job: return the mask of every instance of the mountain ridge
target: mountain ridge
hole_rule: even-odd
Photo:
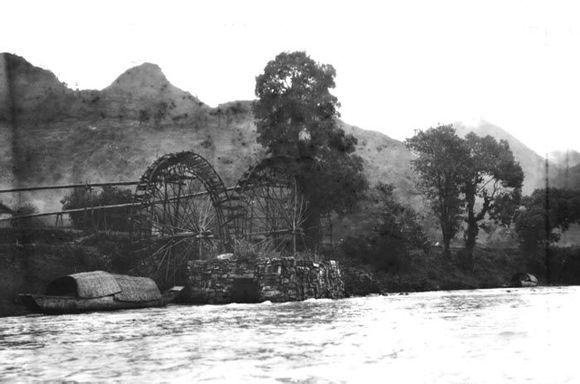
[[[12,117],[0,115],[0,124],[9,125],[12,135],[0,136],[0,147],[12,143],[14,149],[11,160],[0,170],[5,174],[13,173],[13,177],[0,177],[2,187],[85,182],[99,182],[138,179],[148,165],[165,153],[183,150],[194,150],[209,160],[228,185],[233,185],[246,169],[265,155],[265,151],[256,141],[256,130],[251,108],[251,100],[234,101],[221,104],[214,108],[208,106],[188,92],[171,84],[157,64],[143,63],[124,72],[107,87],[101,90],[71,90],[51,72],[34,66],[19,56],[0,53],[0,96],[9,92]],[[413,155],[405,148],[404,143],[380,132],[362,129],[339,120],[340,126],[359,140],[355,151],[363,158],[365,171],[372,185],[380,181],[394,184],[398,197],[422,211],[424,205],[415,187],[415,181],[409,165]],[[46,203],[38,196],[29,195],[25,197],[40,206],[57,207],[58,203]],[[521,156],[527,161],[528,157],[538,162],[523,149],[531,150],[523,145]]]

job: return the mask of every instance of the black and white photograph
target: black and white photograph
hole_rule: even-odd
[[[577,361],[580,326],[580,3],[573,1],[521,0],[298,1],[236,0],[21,0],[2,1],[0,27],[0,382],[13,383],[402,383],[419,384],[580,383]]]

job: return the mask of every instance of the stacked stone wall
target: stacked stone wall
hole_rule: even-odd
[[[319,262],[301,261],[290,258],[277,258],[251,261],[237,259],[202,261],[191,262],[188,267],[188,281],[183,297],[184,302],[202,304],[206,303],[221,304],[236,302],[257,302],[269,300],[273,302],[298,301],[310,298],[344,298],[344,284],[338,263],[334,261]]]

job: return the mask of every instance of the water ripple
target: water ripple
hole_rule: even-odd
[[[580,288],[509,289],[419,293],[402,296],[379,296],[338,300],[310,300],[298,303],[269,304],[186,306],[76,315],[0,318],[0,381],[29,381],[196,382],[308,383],[341,382],[347,383],[395,381],[409,383],[458,383],[539,382],[560,383],[578,381],[580,375],[575,369],[576,340],[580,340]]]

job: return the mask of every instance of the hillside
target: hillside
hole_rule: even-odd
[[[558,188],[562,188],[580,190],[580,164],[574,166],[563,168],[556,169],[553,173],[554,176],[551,180],[551,185]]]
[[[580,153],[576,151],[572,150],[567,150],[565,151],[555,151],[548,154],[549,159],[553,162],[560,167],[564,168],[568,167],[572,167],[580,165]]]
[[[198,152],[212,163],[227,185],[233,185],[247,168],[265,154],[263,149],[256,142],[256,133],[251,108],[251,101],[234,101],[211,108],[187,92],[172,85],[157,65],[148,63],[127,70],[103,90],[71,90],[51,72],[34,66],[21,57],[10,54],[0,54],[0,148],[0,187],[9,187],[92,182],[136,180],[155,159],[165,153],[186,150]],[[369,131],[341,122],[343,129],[358,138],[357,153],[363,158],[366,172],[372,185],[380,181],[395,184],[397,196],[419,211],[426,213],[425,204],[415,189],[410,164],[412,157],[401,142],[378,132]],[[480,135],[490,135],[508,141],[526,176],[524,187],[525,194],[543,185],[544,162],[542,158],[504,130],[489,123],[483,123],[476,127],[456,126],[460,135],[472,131]],[[49,194],[40,193],[2,198],[5,203],[14,204],[17,199],[31,201],[41,210],[59,209],[62,192]]]
[[[11,126],[8,130],[15,137],[5,138],[4,149],[12,145],[11,167],[5,167],[6,173],[13,175],[2,179],[2,187],[30,186],[71,183],[136,180],[155,159],[165,153],[186,150],[198,152],[212,163],[227,185],[233,185],[247,168],[264,155],[264,151],[256,142],[256,134],[251,109],[251,101],[237,101],[210,108],[190,94],[172,85],[157,65],[146,63],[128,70],[104,90],[70,90],[50,72],[36,67],[16,55],[0,54],[5,64],[0,91],[10,94],[10,117],[7,112],[0,117],[0,121]],[[406,200],[414,198],[412,175],[408,166],[411,156],[402,143],[377,132],[368,131],[340,122],[344,129],[358,138],[357,152],[362,156],[371,184],[380,180],[396,184],[399,196]],[[32,201],[42,210],[59,208],[62,194],[27,194],[24,199]]]
[[[580,189],[580,153],[572,150],[570,151],[563,151],[553,152],[549,154],[549,159],[557,165],[550,171],[552,186],[560,188]]]

